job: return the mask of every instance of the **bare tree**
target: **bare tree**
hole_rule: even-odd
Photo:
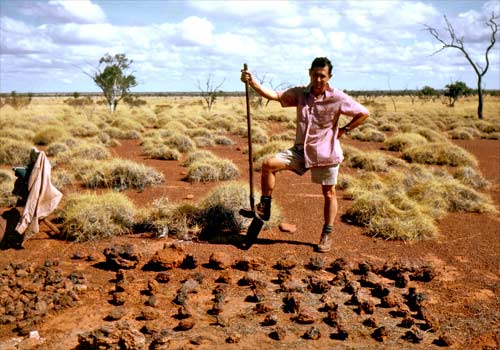
[[[217,98],[222,92],[220,89],[226,80],[224,78],[220,84],[216,85],[213,80],[212,74],[209,74],[203,87],[201,83],[198,79],[198,88],[201,93],[201,95],[206,104],[209,111],[210,111]]]
[[[443,45],[440,49],[433,53],[433,55],[447,48],[455,48],[461,51],[476,73],[478,81],[477,83],[478,93],[478,118],[483,119],[483,106],[482,83],[482,78],[486,73],[489,67],[489,58],[488,56],[490,51],[495,44],[496,40],[496,35],[498,28],[498,24],[497,20],[499,19],[500,15],[496,15],[492,13],[486,24],[491,30],[490,42],[485,51],[485,64],[484,68],[478,63],[473,61],[468,52],[464,46],[464,37],[459,37],[457,36],[453,27],[445,15],[444,17],[447,25],[446,31],[447,31],[449,38],[447,42],[440,36],[436,28],[426,25],[425,26],[427,31]]]

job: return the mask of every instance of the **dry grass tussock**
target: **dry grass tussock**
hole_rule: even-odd
[[[10,173],[6,170],[0,170],[0,207],[6,207],[11,206],[16,204],[17,200],[17,196],[13,195],[12,191],[14,187],[15,177],[12,171]]]
[[[58,215],[62,222],[62,232],[70,239],[77,241],[91,241],[110,238],[114,236],[123,235],[130,232],[135,222],[135,208],[133,204],[124,194],[111,192],[101,195],[89,193],[87,194],[72,194],[66,197],[65,201]]]
[[[202,158],[191,163],[188,167],[188,172],[185,179],[190,182],[209,182],[233,180],[238,177],[240,173],[238,168],[231,160],[219,158],[218,157],[212,158]]]
[[[354,200],[352,207],[348,209],[343,218],[347,222],[366,227],[366,233],[387,239],[394,239],[409,240],[431,238],[438,234],[435,220],[443,216],[446,212],[457,211],[484,213],[495,213],[496,209],[489,197],[462,183],[444,171],[428,169],[421,165],[412,165],[403,172],[394,170],[383,176],[372,173],[361,173],[356,177],[345,175],[341,177],[340,186],[344,191],[345,198]]]
[[[78,179],[82,180],[84,185],[89,188],[111,188],[119,191],[131,188],[141,190],[148,186],[160,184],[164,181],[164,176],[154,169],[133,161],[124,159],[115,158],[105,161],[82,161],[71,164],[73,173],[78,174]]]
[[[428,143],[427,139],[423,136],[417,133],[400,133],[386,139],[384,143],[383,149],[391,151],[402,151],[407,148]]]
[[[413,162],[417,163],[456,166],[468,166],[477,167],[478,163],[475,157],[461,147],[448,143],[427,143],[429,144],[420,145],[408,148],[403,151],[402,157],[409,162]]]
[[[4,138],[0,138],[0,165],[9,165],[14,166],[25,165],[29,160],[29,156],[31,149],[34,146],[29,142]]]

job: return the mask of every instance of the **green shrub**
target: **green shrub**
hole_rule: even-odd
[[[124,195],[119,193],[110,192],[102,195],[92,194],[72,194],[68,196],[63,207],[58,216],[62,221],[62,231],[68,238],[79,242],[99,240],[129,233],[135,222],[135,208],[132,202]]]

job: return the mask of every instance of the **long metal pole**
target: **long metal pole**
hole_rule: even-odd
[[[252,149],[251,116],[250,112],[249,93],[249,89],[248,85],[249,85],[247,81],[245,81],[246,106],[247,121],[248,141],[248,147],[249,167],[249,171],[250,193],[250,207],[253,213],[255,210],[254,198],[253,183],[253,162]],[[249,68],[245,62],[243,70],[246,72]]]

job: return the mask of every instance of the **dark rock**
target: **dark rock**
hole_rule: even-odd
[[[358,264],[358,268],[354,271],[358,274],[364,275],[368,273],[368,272],[372,272],[374,269],[373,264],[368,261],[363,261]]]
[[[403,340],[414,343],[419,343],[423,340],[423,336],[422,332],[416,329],[412,330],[408,330],[402,337]]]
[[[283,292],[294,293],[292,292],[303,293],[306,289],[306,285],[294,279],[290,279],[290,280],[283,282],[280,286],[280,290]]]
[[[324,258],[316,256],[315,257],[311,257],[309,262],[305,267],[310,270],[314,271],[318,271],[323,269],[325,266],[325,262]]]
[[[319,328],[313,326],[307,330],[304,334],[303,337],[304,339],[317,340],[321,337],[321,333]]]
[[[442,334],[432,343],[434,344],[441,347],[448,347],[454,345],[455,341],[455,339],[448,335]]]
[[[361,286],[359,282],[355,281],[350,281],[342,288],[342,292],[344,292],[350,294],[354,294],[358,292],[360,290]]]
[[[365,325],[367,327],[373,328],[377,328],[379,327],[379,323],[377,319],[374,317],[369,317],[363,321],[363,325]]]
[[[371,271],[366,271],[360,279],[360,282],[361,286],[369,288],[374,288],[379,285],[383,283],[380,277]]]
[[[299,311],[300,306],[300,302],[295,295],[291,294],[287,294],[283,299],[283,311],[286,313],[298,313]]]
[[[117,270],[120,269],[134,269],[138,265],[140,258],[140,254],[136,251],[136,247],[131,244],[124,244],[122,245],[114,245],[110,247],[104,249],[104,254],[106,258],[106,265],[111,269]]]
[[[269,312],[273,310],[274,309],[270,306],[260,302],[261,303],[257,303],[255,307],[255,310],[257,314],[264,314]]]
[[[311,324],[315,322],[316,316],[314,310],[311,309],[307,307],[302,307],[298,315],[293,318],[294,321],[300,324]]]
[[[286,336],[286,330],[282,327],[276,327],[269,335],[270,338],[276,340],[281,341],[279,340],[284,340]]]
[[[385,283],[380,283],[376,285],[375,285],[372,290],[371,293],[374,297],[381,298],[381,299],[386,296],[389,295],[390,291],[388,287]]]
[[[409,273],[405,273],[401,272],[397,274],[395,278],[395,286],[399,288],[406,288],[410,282],[410,277]]]
[[[181,320],[175,328],[174,330],[179,331],[186,331],[191,329],[194,327],[195,323],[192,319],[183,319],[185,320]]]
[[[179,267],[185,259],[185,254],[182,248],[176,245],[172,244],[173,245],[165,245],[162,250],[157,251],[149,261],[143,268],[144,270],[149,271],[161,271],[170,270]]]
[[[339,324],[337,327],[336,333],[332,333],[331,336],[332,339],[341,340],[345,340],[349,338],[349,334],[347,330],[344,326]]]
[[[403,299],[400,294],[392,293],[392,292],[382,298],[381,302],[381,306],[384,307],[388,308],[397,307],[401,306],[403,303]]]
[[[230,255],[227,254],[222,252],[213,252],[209,258],[209,262],[208,264],[210,268],[218,270],[224,270],[230,267],[231,267],[231,263],[232,261]]]
[[[394,317],[410,317],[411,315],[410,309],[409,308],[406,304],[402,304],[402,305],[397,306],[395,310],[390,311],[390,314]]]
[[[190,254],[187,254],[184,258],[180,266],[183,269],[195,269],[198,265],[198,263],[196,257]]]
[[[331,285],[326,280],[319,278],[315,276],[308,276],[307,280],[306,281],[311,292],[317,294],[323,294],[329,291],[331,287]]]
[[[226,343],[233,344],[239,343],[240,339],[241,339],[241,335],[237,333],[233,333],[229,335],[225,340]]]
[[[181,305],[178,309],[177,314],[173,316],[180,320],[192,317],[192,312],[188,306],[186,305]]]
[[[297,263],[293,255],[285,254],[280,258],[279,258],[275,266],[276,269],[281,270],[290,270],[296,267]]]
[[[402,321],[398,324],[399,327],[406,328],[411,328],[415,324],[415,320],[411,317],[409,316],[405,316]]]
[[[429,282],[435,278],[436,277],[436,273],[435,269],[431,266],[422,266],[418,268],[417,268],[410,277],[411,280],[419,281],[424,282]]]
[[[229,271],[222,271],[219,276],[215,281],[217,283],[223,283],[227,284],[231,283],[232,279],[231,274]]]
[[[240,260],[239,260],[234,264],[234,268],[243,271],[250,271],[252,270],[261,271],[263,270],[266,263],[262,258],[251,258],[245,257]]]
[[[152,296],[149,296],[147,300],[146,300],[144,304],[147,306],[153,307],[157,307],[159,305],[159,301],[157,297],[154,295],[150,295]]]
[[[351,269],[351,265],[343,258],[338,258],[333,262],[331,264],[329,270],[334,273],[337,274],[338,274],[338,272],[345,270],[350,271]]]
[[[86,258],[86,254],[80,251],[76,251],[76,253],[75,251],[71,257],[71,259],[76,260],[84,259]]]
[[[117,307],[112,309],[106,318],[106,320],[110,321],[114,321],[119,320],[124,317],[127,314],[127,310],[125,308],[121,307]]]
[[[371,337],[380,342],[384,342],[388,337],[389,334],[387,330],[384,326],[383,326],[376,329],[375,330],[372,334]]]
[[[155,280],[159,283],[164,284],[169,282],[171,277],[171,276],[169,272],[163,271],[164,272],[160,272],[156,275]]]
[[[360,303],[359,308],[359,314],[373,314],[375,310],[375,305],[370,301],[364,301]]]
[[[272,313],[267,315],[266,316],[261,324],[263,325],[261,326],[271,326],[277,324],[278,320],[278,318],[276,314]]]
[[[125,292],[116,292],[112,294],[112,298],[111,303],[114,305],[118,305],[116,306],[122,305],[125,303],[128,297],[128,294]]]
[[[418,311],[419,307],[422,306],[426,299],[426,297],[424,293],[417,292],[415,288],[411,287],[413,288],[410,288],[408,293],[405,297],[406,299],[406,303],[412,311]]]
[[[140,317],[139,318],[143,320],[155,320],[159,318],[160,318],[160,313],[159,311],[152,308],[148,308],[146,309],[141,311]]]

